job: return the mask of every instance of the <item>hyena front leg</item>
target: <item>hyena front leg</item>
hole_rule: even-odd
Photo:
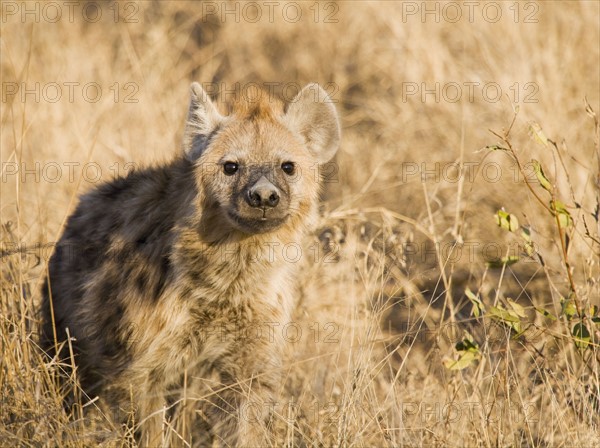
[[[221,374],[221,386],[213,391],[209,405],[206,409],[205,413],[211,427],[211,431],[216,445],[220,447],[261,447],[268,446],[267,426],[274,406],[273,394],[274,382],[266,383],[262,377],[260,381],[254,381],[246,379],[237,381],[234,376],[227,374]]]
[[[165,424],[169,422],[172,413],[167,408],[167,401],[164,392],[164,387],[155,386],[144,390],[139,390],[135,397],[136,405],[138,411],[136,425],[138,428],[137,432],[140,436],[140,447],[152,448],[157,447],[168,446],[170,440],[171,432],[168,425]]]

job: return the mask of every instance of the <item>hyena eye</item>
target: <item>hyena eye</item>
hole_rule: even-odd
[[[229,161],[224,163],[223,167],[224,173],[228,175],[232,175],[236,173],[238,171],[239,167],[238,163]]]
[[[281,166],[282,169],[286,174],[291,175],[293,174],[295,170],[295,166],[293,162],[283,162]]]

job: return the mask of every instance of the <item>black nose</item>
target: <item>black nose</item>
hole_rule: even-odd
[[[276,207],[280,200],[279,190],[263,176],[248,190],[247,199],[248,204],[253,207]]]

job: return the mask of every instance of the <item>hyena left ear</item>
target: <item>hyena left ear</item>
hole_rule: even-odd
[[[312,83],[303,88],[288,106],[285,116],[285,121],[290,128],[298,133],[304,138],[309,149],[320,164],[332,159],[339,146],[341,132],[337,113],[332,101],[327,93],[317,83]]]
[[[183,144],[183,148],[186,158],[193,161],[197,159],[202,153],[208,142],[208,138],[224,119],[217,109],[204,89],[197,82],[191,83],[191,96],[189,110],[184,133]]]

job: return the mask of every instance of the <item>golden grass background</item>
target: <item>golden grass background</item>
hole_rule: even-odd
[[[64,4],[61,18],[51,24],[56,12],[39,3],[39,15],[20,16],[25,2],[3,2],[1,40],[2,111],[1,160],[2,265],[0,315],[0,446],[117,446],[132,442],[110,415],[98,415],[92,422],[64,413],[53,373],[57,367],[43,361],[35,342],[39,290],[50,250],[35,245],[55,242],[78,194],[93,187],[98,166],[103,180],[125,173],[129,162],[141,166],[168,160],[179,150],[191,80],[231,90],[235,83],[273,83],[281,95],[314,80],[330,88],[342,120],[343,143],[335,161],[336,177],[325,186],[323,219],[314,240],[336,245],[333,255],[306,256],[296,321],[304,331],[299,341],[289,344],[288,365],[272,439],[273,446],[589,446],[600,444],[600,384],[597,330],[590,319],[592,345],[580,352],[569,336],[574,323],[562,315],[555,323],[535,311],[536,306],[559,316],[570,286],[555,221],[536,200],[505,152],[483,149],[501,141],[488,130],[502,134],[516,117],[509,139],[521,161],[539,160],[573,218],[567,255],[579,302],[586,309],[600,305],[598,222],[600,155],[597,125],[586,111],[585,98],[594,111],[600,111],[599,2],[480,2],[469,21],[469,8],[458,1],[463,17],[455,23],[448,3],[427,3],[441,12],[421,17],[422,2],[297,2],[289,9],[290,2],[277,2],[270,22],[267,4],[257,2],[263,17],[253,24],[254,11],[238,2],[239,14],[219,15],[229,2],[120,2],[117,22],[113,2],[96,3],[103,16],[95,23],[82,19],[86,2],[76,3],[72,22]],[[524,306],[533,336],[514,337],[506,326],[472,315],[465,288],[477,292],[488,308],[511,299]],[[494,214],[503,207],[532,229],[532,236],[545,264],[526,259],[500,269],[488,266],[491,257],[520,252],[518,237],[495,225]],[[454,345],[466,330],[474,335],[482,355],[464,370],[448,370],[443,361],[457,357]],[[530,135],[531,122],[538,123],[559,148],[542,144]],[[496,102],[484,97],[482,86],[496,82],[504,95]],[[87,101],[82,87],[95,82],[103,90],[97,102]],[[441,94],[421,96],[422,89],[438,86]],[[23,88],[34,89],[39,82],[40,95],[22,95]],[[461,176],[445,168],[458,162],[463,168]],[[292,24],[296,4],[301,5],[302,17]],[[56,100],[52,82],[61,86],[62,96]],[[417,95],[402,94],[413,85],[420,89]],[[463,88],[456,102],[452,82]],[[547,193],[534,183],[532,189],[549,200]],[[492,24],[498,6],[503,16]],[[327,332],[335,330],[335,338],[325,341]],[[422,181],[423,170],[434,171]]]

